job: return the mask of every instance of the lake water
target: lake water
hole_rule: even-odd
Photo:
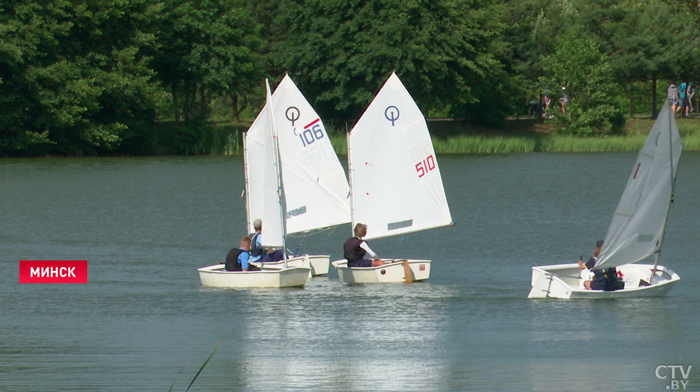
[[[700,153],[686,151],[681,160],[675,202],[669,219],[661,263],[675,270],[683,278],[667,297],[635,300],[528,300],[532,265],[572,262],[590,255],[597,239],[602,239],[635,159],[635,153],[471,155],[438,157],[455,226],[399,238],[370,241],[381,257],[432,258],[431,278],[426,283],[346,286],[339,283],[334,270],[326,277],[311,279],[304,289],[234,291],[201,287],[196,268],[221,261],[245,232],[242,158],[224,157],[0,160],[0,276],[0,391],[169,391],[184,391],[208,356],[223,341],[190,390],[197,391],[347,390],[486,391],[662,391],[674,388],[670,366],[692,366],[687,380],[676,370],[676,381],[687,382],[686,390],[700,390],[700,245]],[[19,285],[19,260],[88,260],[89,283],[73,285]],[[350,235],[350,224],[333,230],[288,240],[288,247],[341,259],[342,242]]]

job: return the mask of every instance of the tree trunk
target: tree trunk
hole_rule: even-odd
[[[232,122],[239,122],[239,118],[240,114],[238,107],[238,94],[234,92],[230,92],[230,97],[232,101],[231,107],[232,111]]]
[[[187,81],[185,84],[185,96],[184,109],[185,123],[189,125],[190,124],[191,114],[191,109],[192,95],[191,82]]]
[[[177,86],[173,86],[172,90],[173,100],[175,119],[176,125],[180,125],[180,117],[179,102],[178,91]]]
[[[656,119],[658,117],[657,102],[657,74],[655,73],[653,74],[652,75],[652,119]]]
[[[200,87],[200,94],[201,104],[200,102],[201,116],[206,119],[207,111],[207,106],[205,90],[206,89],[204,84],[203,83]]]
[[[634,99],[633,88],[634,84],[632,83],[630,83],[630,90],[629,88],[630,96],[630,117],[633,118],[634,118]]]

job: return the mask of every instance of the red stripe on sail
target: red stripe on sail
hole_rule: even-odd
[[[633,179],[636,179],[637,175],[641,165],[641,163],[639,163],[635,172]]]
[[[310,127],[321,120],[319,119],[321,118],[317,119],[312,122],[304,127],[304,129],[306,129]]]

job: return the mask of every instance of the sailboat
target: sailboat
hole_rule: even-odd
[[[445,194],[438,164],[426,122],[420,110],[396,74],[392,74],[347,137],[352,228],[359,222],[368,226],[368,234],[364,240],[402,235],[447,226],[453,224]],[[339,280],[344,283],[389,283],[419,281],[428,279],[430,275],[431,260],[386,259],[384,266],[361,268],[348,268],[346,259],[332,262],[338,274]]]
[[[276,125],[286,208],[286,234],[304,233],[335,226],[350,222],[350,207],[348,197],[349,188],[344,170],[334,150],[322,121],[289,76],[285,76],[272,94],[273,114]],[[264,214],[264,206],[258,190],[262,184],[261,170],[265,163],[262,159],[262,150],[265,142],[263,134],[254,123],[245,136],[244,142],[246,153],[247,222],[249,232],[253,232],[253,221]],[[306,255],[291,258],[286,262],[290,265],[302,265],[308,261],[311,266],[313,276],[324,275],[329,271],[330,255]],[[281,261],[276,263],[265,262],[264,265],[269,268],[283,265]],[[263,239],[267,234],[267,228],[263,219],[264,232]]]
[[[262,247],[285,248],[286,225],[286,215],[285,196],[280,168],[280,158],[276,125],[274,115],[274,107],[271,96],[269,83],[266,79],[266,104],[252,125],[251,129],[255,127],[261,131],[254,133],[261,144],[261,148],[256,150],[257,158],[262,164],[257,167],[260,171],[261,184],[256,190],[262,202],[262,218],[265,225],[265,233],[262,237]],[[263,287],[303,287],[311,272],[311,268],[307,266],[288,266],[285,253],[284,267],[280,268],[263,268],[259,271],[226,271],[223,263],[198,269],[202,284],[206,286],[234,288]],[[250,158],[246,150],[246,161]]]
[[[586,290],[582,283],[592,278],[590,270],[581,270],[578,264],[564,264],[533,267],[529,298],[604,298],[661,296],[667,294],[680,278],[674,271],[658,264],[661,248],[663,244],[668,214],[672,203],[679,160],[683,144],[668,100],[662,109],[639,154],[612,219],[594,269],[617,268],[625,287],[616,291]],[[654,258],[653,264],[635,264],[650,257]]]

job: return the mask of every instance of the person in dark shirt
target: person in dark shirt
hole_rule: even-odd
[[[598,260],[598,256],[604,243],[604,240],[599,240],[596,245],[592,257],[584,264],[582,260],[577,261],[581,269],[589,269],[594,275],[593,279],[584,281],[584,287],[588,290],[597,290],[614,291],[620,289],[621,283],[619,285],[618,283],[616,267],[612,267],[605,269],[594,269],[595,266]]]
[[[228,271],[254,271],[259,270],[259,268],[249,263],[249,253],[251,246],[251,237],[246,236],[241,239],[239,248],[231,249],[227,255],[225,265],[225,269]]]
[[[375,267],[383,265],[385,264],[368,245],[362,238],[367,234],[367,226],[358,222],[354,229],[355,237],[352,237],[347,240],[344,245],[344,257],[348,260],[347,267]],[[368,252],[372,259],[373,260],[364,259],[364,257]]]

